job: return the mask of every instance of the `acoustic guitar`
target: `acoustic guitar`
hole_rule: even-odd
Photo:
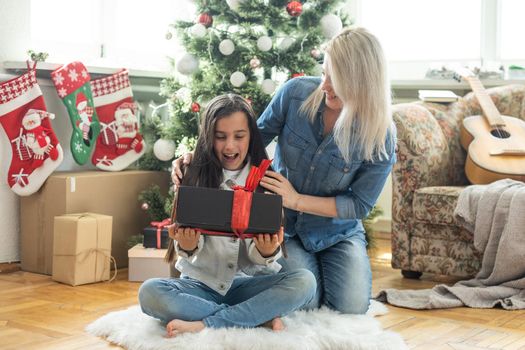
[[[461,145],[468,151],[465,167],[465,172],[469,181],[474,184],[487,184],[501,179],[508,178],[525,182],[525,121],[518,118],[501,115],[490,97],[477,77],[468,69],[456,70],[455,79],[459,81],[463,78],[469,83],[481,107],[483,115],[472,116],[464,118],[461,129],[460,136]]]

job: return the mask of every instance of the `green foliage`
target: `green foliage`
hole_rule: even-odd
[[[142,204],[146,203],[148,207],[146,211],[151,221],[161,221],[165,219],[170,216],[165,211],[165,197],[160,193],[160,189],[158,185],[153,185],[148,189],[143,191],[139,194],[138,201]]]
[[[375,244],[373,235],[374,231],[372,227],[372,226],[383,213],[383,211],[380,207],[376,206],[374,206],[371,210],[366,219],[363,220],[363,224],[365,231],[365,237],[368,243],[368,249],[370,250],[374,248],[375,248]]]

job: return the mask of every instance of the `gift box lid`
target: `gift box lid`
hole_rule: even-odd
[[[112,217],[106,215],[91,213],[80,213],[76,214],[67,214],[54,217],[55,235],[53,255],[78,254],[89,248],[104,249],[109,255],[111,251],[112,227]]]
[[[231,232],[231,214],[233,199],[233,191],[199,187],[184,186],[180,186],[178,190],[176,208],[176,218],[178,223],[182,226],[192,227],[225,232]],[[276,232],[280,229],[282,218],[282,197],[278,195],[254,192],[253,195],[249,223],[246,233],[272,233]]]
[[[142,244],[138,244],[128,250],[128,257],[131,258],[159,258],[164,259],[165,255],[166,255],[167,249],[165,249],[145,248]]]

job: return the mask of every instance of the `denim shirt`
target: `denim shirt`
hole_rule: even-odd
[[[281,265],[276,261],[283,255],[279,247],[273,256],[263,257],[257,249],[252,239],[246,239],[242,240],[234,237],[230,238],[221,236],[201,235],[196,250],[190,255],[180,249],[179,245],[175,242],[175,247],[178,257],[175,267],[181,272],[182,276],[187,276],[198,280],[222,295],[226,294],[232,285],[234,278],[239,277],[276,273],[281,269]],[[235,179],[231,177],[232,173],[223,170],[223,181],[219,188],[226,190],[232,189],[224,183],[230,178],[238,184],[244,184],[250,170],[251,165],[249,161]]]
[[[333,245],[353,235],[360,235],[364,240],[364,229],[361,220],[365,218],[375,203],[395,162],[395,126],[386,138],[386,149],[388,156],[381,160],[367,161],[362,158],[359,145],[351,146],[352,153],[349,162],[345,161],[335,142],[332,132],[323,137],[322,133],[324,128],[322,114],[325,107],[323,102],[318,111],[316,119],[313,124],[307,116],[299,111],[301,104],[321,83],[320,77],[300,77],[288,81],[276,94],[257,122],[261,134],[266,146],[278,135],[276,150],[272,166],[289,180],[297,192],[301,194],[324,197],[335,197],[337,210],[337,218],[326,217],[285,209],[285,229],[286,237],[298,236],[307,251],[317,252]]]

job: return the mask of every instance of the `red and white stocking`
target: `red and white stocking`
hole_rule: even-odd
[[[132,96],[132,91],[128,75],[128,71],[124,69],[110,76],[91,81],[94,103],[101,126],[101,131],[97,139],[95,150],[92,157],[92,163],[100,169],[108,171],[119,171],[126,168],[141,157],[145,151],[145,143],[139,132],[139,125],[137,115],[137,109]]]
[[[63,152],[49,120],[54,118],[54,114],[47,112],[41,90],[37,83],[35,71],[33,67],[25,74],[0,84],[0,123],[10,142],[12,151],[12,157],[7,176],[7,183],[15,193],[22,196],[29,195],[37,191],[53,171],[59,166],[63,159]]]

